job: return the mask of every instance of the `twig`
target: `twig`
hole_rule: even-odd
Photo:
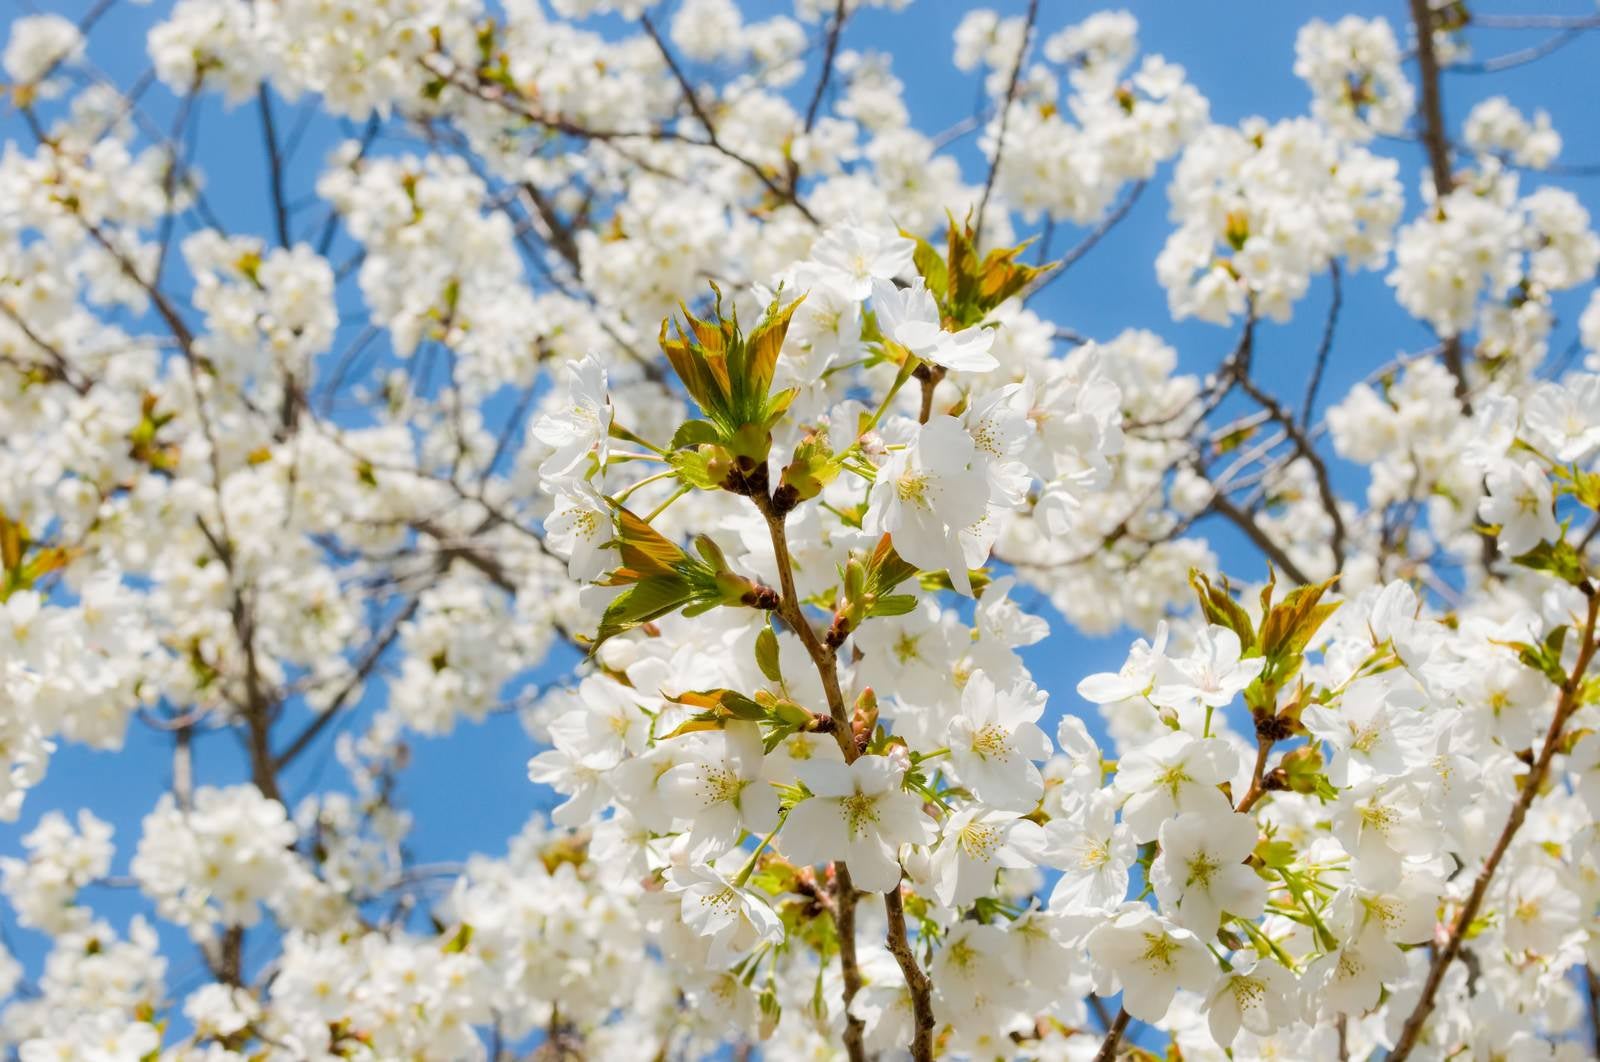
[[[837,50],[844,23],[848,15],[847,0],[838,0],[827,37],[820,76],[806,111],[803,128],[805,133],[811,133],[817,116],[834,68]]]
[[[1257,523],[1254,515],[1238,507],[1219,488],[1214,495],[1209,508],[1236,526],[1276,565],[1287,575],[1301,585],[1308,585],[1311,581],[1304,572],[1288,555]]]
[[[1132,184],[1119,202],[1080,242],[1065,253],[1047,273],[1037,278],[1023,296],[1024,303],[1035,297],[1086,255],[1126,217],[1138,200],[1147,183],[1141,180]]]
[[[1094,1058],[1094,1062],[1112,1062],[1116,1055],[1117,1047],[1131,1020],[1131,1016],[1124,1007],[1119,1010]]]
[[[1342,291],[1341,272],[1336,261],[1329,261],[1329,276],[1331,287],[1331,300],[1322,336],[1315,358],[1313,370],[1303,398],[1300,419],[1301,426],[1309,424],[1334,339],[1335,329],[1342,306]]]
[[[977,245],[981,238],[985,215],[1003,156],[1011,106],[1015,100],[1022,69],[1025,64],[1038,14],[1039,0],[1030,0],[1027,11],[1023,34],[1005,95],[1000,105],[999,120],[994,156],[991,162],[973,226],[973,244]]]
[[[1452,925],[1444,945],[1436,950],[1420,994],[1385,1062],[1405,1062],[1414,1049],[1422,1029],[1434,1009],[1435,996],[1450,965],[1460,953],[1469,927],[1473,924],[1496,871],[1544,783],[1563,736],[1565,725],[1580,704],[1580,691],[1597,648],[1596,625],[1600,615],[1600,591],[1590,582],[1582,587],[1587,599],[1587,614],[1574,667],[1560,688],[1560,695],[1540,752],[1522,782],[1522,786],[1499,836],[1479,872]]]
[[[1485,60],[1455,63],[1450,68],[1451,72],[1471,74],[1487,74],[1498,73],[1542,59],[1576,40],[1598,23],[1592,21],[1561,30],[1537,44]]]
[[[1455,188],[1450,159],[1450,148],[1444,119],[1439,66],[1433,40],[1433,14],[1428,0],[1409,0],[1417,42],[1417,57],[1422,91],[1419,110],[1421,125],[1419,133],[1427,155],[1435,189],[1435,202],[1441,202]],[[1464,413],[1470,417],[1472,410],[1459,335],[1443,339],[1443,360],[1455,379],[1455,393]]]
[[[270,91],[264,81],[258,88],[258,106],[261,118],[263,139],[268,161],[269,188],[276,232],[281,247],[288,248],[291,243],[289,215],[285,200],[283,164],[283,158],[279,148],[270,99]]]
[[[648,14],[641,14],[640,23],[657,47],[679,87],[685,101],[705,131],[708,146],[745,167],[775,196],[790,203],[812,224],[819,224],[818,220],[803,203],[794,188],[785,189],[777,183],[759,163],[727,148],[719,138],[712,120],[701,103],[693,85],[686,76]]]

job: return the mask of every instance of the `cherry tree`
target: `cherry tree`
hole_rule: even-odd
[[[916,128],[896,57],[864,27],[919,17],[907,0],[799,0],[779,13],[723,0],[180,0],[150,11],[144,40],[114,39],[120,4],[15,16],[3,51],[8,137],[0,168],[0,816],[6,826],[0,1040],[20,1060],[950,1058],[1579,1059],[1600,1051],[1600,463],[1600,243],[1560,135],[1537,97],[1450,102],[1460,77],[1522,69],[1600,29],[1596,14],[1495,14],[1487,0],[1409,0],[1382,17],[1310,18],[1281,62],[1307,87],[1305,112],[1219,123],[1183,58],[1141,51],[1134,16],[1030,1],[964,13],[949,55],[912,56],[977,84],[976,109],[951,129]],[[412,746],[509,712],[527,731],[527,825],[495,854],[419,863],[407,840],[429,803],[399,797]],[[1170,315],[1091,337],[1053,300],[1145,197],[1166,196],[1165,239],[1138,279],[1159,282]],[[135,730],[160,735],[167,789],[128,837],[79,806],[40,807],[34,793],[63,746],[118,750]],[[230,220],[202,112],[259,136],[265,226]],[[1350,316],[1390,310],[1413,324],[1363,382],[1326,388]],[[1065,685],[1040,662],[1075,631],[1125,643]],[[1224,353],[1192,372],[1161,333],[1193,318]],[[103,68],[108,49],[139,54],[131,80]],[[1312,343],[1286,350],[1273,326],[1296,318]],[[239,772],[208,752],[222,741],[243,750]]]

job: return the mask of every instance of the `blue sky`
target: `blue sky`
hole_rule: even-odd
[[[1352,13],[1404,20],[1402,0],[1340,4],[1249,0],[1203,3],[1143,0],[1122,5],[1140,18],[1142,47],[1180,63],[1210,103],[1213,120],[1232,123],[1256,113],[1272,119],[1307,113],[1310,94],[1292,73],[1294,36],[1304,20]],[[534,748],[514,717],[461,727],[447,740],[417,740],[401,797],[418,815],[411,847],[423,861],[459,859],[472,852],[498,853],[542,800],[526,780],[525,765]],[[1164,188],[1167,166],[1120,228],[1051,290],[1038,309],[1061,325],[1092,337],[1109,338],[1127,327],[1149,327],[1177,347],[1184,371],[1202,372],[1217,365],[1234,343],[1235,331],[1204,324],[1171,322],[1152,264],[1169,231]],[[0,855],[19,852],[19,837],[48,809],[87,807],[117,828],[120,874],[138,837],[138,821],[168,786],[168,749],[160,736],[135,722],[123,752],[109,755],[66,745],[55,754],[47,780],[30,794],[19,824],[0,827]],[[865,10],[847,28],[843,46],[890,52],[918,127],[936,132],[971,114],[976,79],[953,70],[951,34],[970,5],[956,0],[919,0],[904,14]],[[1600,42],[1584,38],[1538,64],[1491,77],[1452,73],[1445,82],[1446,115],[1454,125],[1484,96],[1504,93],[1527,112],[1545,107],[1566,140],[1563,162],[1600,163],[1600,127],[1592,120],[1594,68]],[[259,117],[251,104],[227,111],[215,95],[201,103],[198,156],[211,200],[232,230],[271,236]],[[1346,279],[1346,307],[1322,394],[1335,397],[1393,354],[1429,345],[1427,328],[1400,312],[1380,274],[1357,274]],[[1061,625],[1028,656],[1040,685],[1052,691],[1052,711],[1086,712],[1072,688],[1083,674],[1120,665],[1128,638],[1087,639]],[[1264,324],[1258,334],[1256,365],[1266,385],[1298,398],[1330,294],[1319,280],[1288,325]],[[123,3],[108,14],[92,38],[91,56],[120,83],[126,85],[145,69],[142,34],[170,5],[159,1],[145,8]],[[290,171],[289,200],[309,201],[320,155],[348,132],[320,117],[302,143]],[[237,741],[224,732],[197,741],[199,781],[225,784],[244,777]],[[1226,529],[1208,527],[1227,569],[1240,580],[1261,577],[1263,564]],[[1380,145],[1403,161],[1409,217],[1419,199],[1420,154],[1408,143]],[[1479,55],[1496,54],[1543,39],[1544,31],[1479,33]],[[308,790],[331,742],[325,741],[284,779],[291,800]],[[1044,0],[1040,24],[1046,34],[1099,6]],[[117,922],[143,905],[123,891],[95,897]],[[1571,187],[1594,207],[1600,179],[1528,178]],[[1575,329],[1576,303],[1564,300],[1553,347],[1563,348]],[[39,956],[43,938],[16,930],[5,917],[15,948],[24,958]],[[164,89],[153,89],[148,109],[165,124],[175,103]],[[30,137],[10,111],[0,113],[4,137],[27,146]],[[970,179],[981,181],[984,167],[969,137],[960,149]],[[1593,13],[1584,0],[1544,0],[1541,12]],[[302,238],[321,224],[322,206],[315,202],[303,212],[295,233]],[[73,17],[89,7],[87,0],[64,0],[38,5]],[[277,100],[279,135],[293,128],[299,110]],[[1361,489],[1359,472],[1335,463],[1336,480],[1346,489]],[[788,9],[787,3],[745,3],[751,17]],[[191,950],[174,948],[174,974],[190,966]],[[1055,249],[1071,247],[1079,234],[1064,226]],[[358,726],[382,688],[377,686],[350,724]],[[991,4],[1006,14],[1021,13],[1023,0]],[[1507,0],[1498,7],[1506,13],[1533,5]],[[14,6],[6,19],[34,8]],[[322,777],[337,778],[335,764]]]

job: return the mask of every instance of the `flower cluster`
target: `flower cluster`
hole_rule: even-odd
[[[1155,262],[1174,316],[1225,323],[1249,311],[1285,321],[1314,276],[1341,258],[1352,268],[1375,268],[1387,260],[1393,229],[1403,210],[1397,164],[1344,141],[1330,129],[1304,118],[1270,124],[1254,118],[1239,128],[1211,126],[1184,152],[1169,190],[1173,217],[1179,223]]]
[[[418,1058],[1089,1059],[1157,1052],[1194,1059],[1577,1059],[1600,1030],[1600,670],[1600,249],[1579,164],[1562,166],[1557,101],[1524,91],[1456,99],[1456,79],[1576,52],[1592,19],[1482,14],[1458,2],[1413,2],[1410,25],[1353,16],[1308,22],[1292,59],[1310,94],[1215,123],[1203,65],[1142,52],[1134,16],[1032,3],[958,11],[951,61],[973,90],[973,111],[943,131],[917,128],[905,47],[882,49],[904,0],[800,0],[785,14],[735,0],[174,0],[13,19],[0,60],[15,128],[0,161],[0,821],[20,823],[0,862],[0,1048],[20,1058],[220,1062]],[[1552,41],[1465,65],[1471,47],[1546,25]],[[1164,298],[1173,321],[1138,320],[1125,308]],[[259,152],[260,183],[234,179]]]

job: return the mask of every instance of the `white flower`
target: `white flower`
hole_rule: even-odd
[[[530,759],[528,765],[528,777],[532,782],[549,785],[568,799],[553,810],[551,816],[556,823],[566,826],[577,826],[587,822],[604,806],[611,794],[605,776],[615,763],[597,767],[595,760],[585,756],[582,751],[572,752],[556,747],[540,753]]]
[[[1152,689],[1156,673],[1165,661],[1165,649],[1168,637],[1168,627],[1164,620],[1157,624],[1154,646],[1142,639],[1135,641],[1121,669],[1115,673],[1099,673],[1090,675],[1079,682],[1076,688],[1079,695],[1091,703],[1106,704],[1143,696]]]
[[[1407,974],[1405,954],[1386,938],[1380,929],[1374,926],[1364,929],[1337,949],[1314,960],[1306,970],[1303,981],[1308,997],[1322,1014],[1363,1014],[1376,1005],[1384,985],[1397,982]]]
[[[1156,839],[1162,823],[1175,815],[1190,812],[1224,813],[1233,811],[1217,786],[1230,779],[1237,766],[1237,754],[1221,739],[1200,739],[1175,731],[1125,755],[1120,762],[1113,782],[1117,791],[1127,796],[1122,818],[1133,830],[1135,839],[1141,843]]]
[[[1561,463],[1587,463],[1600,445],[1600,374],[1577,374],[1566,378],[1559,384],[1548,382],[1540,384],[1526,402],[1523,414],[1525,426],[1540,450]]]
[[[993,891],[996,871],[1002,868],[1019,869],[1034,865],[1033,855],[1038,849],[1044,831],[1039,825],[1013,812],[967,808],[953,815],[945,822],[942,840],[930,853],[930,865],[936,893],[941,903],[951,907],[963,907]]]
[[[1224,973],[1206,1001],[1206,1010],[1210,1031],[1218,1046],[1224,1049],[1231,1047],[1241,1028],[1259,1036],[1268,1036],[1294,1019],[1293,1003],[1297,987],[1293,974],[1271,959],[1260,959]]]
[[[1257,829],[1254,820],[1244,814],[1188,813],[1166,821],[1160,829],[1160,852],[1150,869],[1150,881],[1163,908],[1176,921],[1205,939],[1215,935],[1225,914],[1254,920],[1263,912],[1267,885],[1244,861],[1256,847]]]
[[[1542,541],[1553,541],[1560,537],[1560,528],[1555,519],[1552,490],[1548,478],[1536,462],[1530,460],[1519,465],[1508,460],[1490,468],[1485,477],[1488,494],[1479,504],[1479,517],[1486,523],[1499,526],[1498,538],[1503,551],[1512,556],[1520,555],[1532,549]]]
[[[1593,816],[1600,817],[1600,731],[1590,731],[1580,738],[1567,762],[1567,768],[1576,778],[1575,790]]]
[[[882,333],[924,360],[953,371],[986,372],[996,368],[999,362],[989,352],[994,340],[994,330],[975,325],[954,333],[943,330],[937,303],[919,276],[909,288],[900,289],[890,281],[875,279],[872,283],[872,296]]]
[[[1564,881],[1556,869],[1542,864],[1506,867],[1504,910],[1505,914],[1504,931],[1505,944],[1513,953],[1556,956],[1572,936],[1593,923],[1586,920],[1592,909],[1582,904],[1571,884]]]
[[[1201,707],[1214,708],[1226,706],[1259,675],[1266,662],[1264,657],[1241,659],[1241,642],[1234,630],[1213,624],[1196,633],[1194,649],[1188,656],[1180,658],[1164,658],[1157,670],[1155,687],[1149,696],[1152,703],[1180,711]]]
[[[744,830],[764,837],[778,822],[778,800],[775,790],[765,781],[761,733],[755,722],[731,722],[716,736],[693,734],[684,739],[688,761],[671,767],[659,781],[660,795],[673,815],[693,823],[689,841],[703,859],[720,854],[735,846]]]
[[[37,81],[59,63],[81,54],[84,42],[75,24],[66,18],[54,14],[27,15],[14,20],[1,62],[8,77],[18,85],[29,85]]]
[[[557,554],[564,554],[568,559],[568,573],[575,581],[590,582],[615,565],[618,555],[608,547],[614,538],[611,508],[594,488],[583,480],[566,480],[556,489],[554,510],[544,521],[545,541]]]
[[[1047,696],[1030,681],[1022,680],[1002,693],[982,671],[972,674],[962,694],[960,711],[950,723],[948,737],[952,768],[959,779],[980,801],[997,808],[1026,812],[1036,805],[1043,791],[1043,779],[1034,761],[1050,756],[1050,742],[1036,724],[1043,712]]]
[[[609,435],[614,413],[607,389],[607,374],[598,360],[591,354],[567,366],[569,405],[558,413],[547,414],[534,422],[530,429],[532,436],[555,451],[540,465],[539,474],[549,483],[572,477],[586,458],[594,454],[601,470],[605,467],[609,449]]]
[[[558,715],[550,722],[548,730],[552,741],[556,746],[578,754],[592,766],[604,768],[614,766],[630,754],[636,755],[644,751],[650,723],[649,717],[640,709],[638,692],[603,674],[585,676],[576,688],[552,694],[552,700],[575,707]]]
[[[1101,750],[1090,734],[1083,720],[1075,716],[1065,715],[1058,725],[1056,739],[1060,754],[1065,762],[1065,778],[1068,790],[1080,797],[1087,797],[1099,792],[1104,774]]]
[[[840,225],[829,227],[812,249],[811,269],[819,282],[831,287],[858,304],[874,292],[876,284],[912,270],[915,241],[896,235],[885,235],[860,226]]]
[[[1434,816],[1425,816],[1421,793],[1414,784],[1403,779],[1390,781],[1372,780],[1355,786],[1341,793],[1333,811],[1334,834],[1354,858],[1353,868],[1358,881],[1370,887],[1383,888],[1398,882],[1405,862],[1425,860],[1438,850],[1442,841]]]
[[[1123,1006],[1133,1018],[1152,1023],[1163,1020],[1178,989],[1208,993],[1218,975],[1217,966],[1198,938],[1164,919],[1142,903],[1124,903],[1113,918],[1095,928],[1086,938],[1086,946],[1097,967],[1113,975],[1121,987]],[[1112,985],[1104,977],[1099,987],[1100,995],[1112,995]]]
[[[1350,684],[1336,706],[1313,705],[1302,713],[1303,726],[1332,749],[1327,772],[1331,784],[1341,787],[1373,778],[1387,778],[1400,775],[1420,761],[1427,723],[1419,710],[1425,701],[1416,691],[1384,674],[1364,677]]]
[[[925,570],[947,570],[953,586],[961,593],[972,596],[966,561],[958,533],[986,516],[988,489],[981,471],[977,466],[974,441],[955,418],[940,415],[920,426],[913,442],[893,453],[877,472],[863,525],[872,534],[889,533],[899,556]]]
[[[1114,796],[1107,792],[1095,793],[1065,816],[1053,818],[1044,826],[1045,835],[1038,854],[1040,861],[1063,870],[1048,901],[1052,910],[1074,915],[1111,910],[1127,898],[1129,871],[1137,855],[1137,844],[1129,827],[1116,821]]]
[[[736,885],[708,865],[673,866],[667,873],[667,887],[670,892],[681,893],[681,916],[684,924],[698,934],[710,938],[710,950],[705,963],[713,970],[727,967],[763,943],[777,943],[783,939],[784,931],[780,918],[765,901],[749,890]]]
[[[800,767],[801,774],[813,796],[793,806],[779,838],[784,853],[796,863],[817,864],[842,859],[849,865],[854,886],[865,891],[887,891],[896,887],[902,872],[896,856],[902,844],[929,844],[936,836],[933,822],[924,814],[919,799],[901,790],[902,769],[884,756],[864,755],[849,765],[814,760]]]

